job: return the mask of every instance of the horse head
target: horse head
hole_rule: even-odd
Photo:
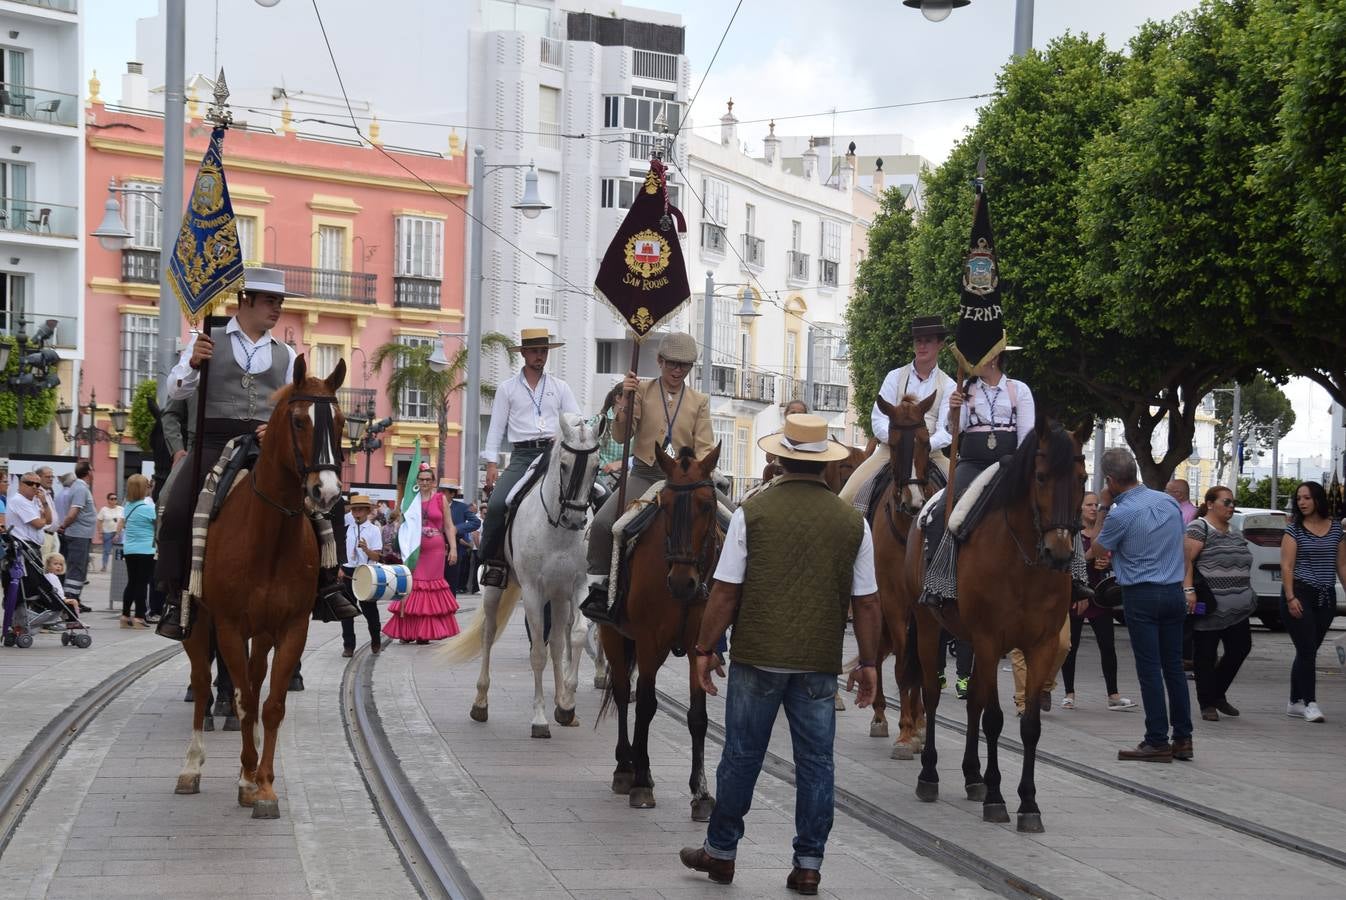
[[[586,525],[590,494],[599,469],[598,449],[606,424],[606,419],[600,419],[597,427],[578,415],[567,413],[560,417],[560,435],[552,450],[552,455],[543,486],[543,505],[552,524],[574,531],[582,530]],[[552,509],[558,510],[556,519],[552,522]]]
[[[925,417],[936,399],[934,394],[919,402],[908,393],[894,406],[881,397],[877,398],[876,403],[881,413],[887,416],[889,424],[888,443],[894,485],[899,492],[902,511],[913,516],[923,507],[927,497],[928,477],[931,447],[929,432]]]
[[[1034,472],[1031,487],[1034,519],[1039,535],[1038,559],[1054,570],[1065,571],[1071,567],[1075,535],[1080,529],[1080,510],[1085,491],[1086,473],[1082,448],[1091,431],[1090,423],[1085,423],[1072,434],[1061,424],[1039,414],[1035,426],[1036,448],[1033,459]]]
[[[718,443],[705,458],[697,460],[691,448],[682,447],[676,459],[668,455],[661,445],[656,444],[656,462],[667,478],[657,500],[660,513],[667,517],[665,525],[665,558],[668,565],[667,581],[672,597],[683,603],[691,602],[705,581],[710,578],[714,555],[718,502],[712,477],[722,449]]]
[[[267,428],[263,456],[266,448],[284,447],[286,433],[291,452],[276,450],[278,464],[301,484],[304,508],[311,514],[326,514],[339,498],[342,488],[340,473],[342,458],[341,442],[344,426],[344,418],[337,403],[336,392],[343,383],[346,372],[345,360],[340,360],[332,373],[325,378],[309,377],[305,357],[301,353],[294,362],[293,382],[277,392],[275,407]]]

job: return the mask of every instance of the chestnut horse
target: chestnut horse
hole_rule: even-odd
[[[695,459],[691,448],[683,448],[675,461],[656,444],[656,458],[667,479],[657,498],[658,513],[638,539],[629,564],[630,580],[621,632],[608,625],[600,626],[600,637],[610,669],[602,707],[615,702],[619,728],[612,791],[628,795],[631,808],[653,808],[655,800],[648,750],[649,726],[657,708],[656,675],[675,645],[689,651],[696,642],[711,580],[719,557],[716,492],[711,477],[721,452],[719,444],[702,460]],[[688,652],[690,696],[688,727],[692,739],[691,816],[694,821],[708,821],[714,805],[704,773],[704,746],[707,727],[706,696],[696,677],[692,654]],[[627,739],[632,665],[637,668],[635,741]]]
[[[890,652],[894,657],[894,675],[900,695],[899,733],[891,757],[910,761],[920,749],[925,718],[921,694],[921,677],[914,644],[914,608],[917,594],[909,591],[903,568],[910,525],[932,491],[929,479],[931,446],[925,416],[936,399],[934,393],[922,402],[907,394],[895,407],[879,396],[876,402],[882,415],[888,416],[891,482],[873,507],[872,530],[877,579],[884,627],[879,650],[879,666]],[[870,732],[875,737],[887,737],[886,705],[881,680],[875,697]]]
[[[212,621],[217,632],[219,652],[235,684],[234,702],[241,716],[242,753],[237,802],[253,809],[253,818],[279,818],[279,808],[274,786],[274,755],[291,677],[305,647],[318,581],[320,550],[310,517],[320,518],[333,507],[341,492],[340,472],[343,420],[335,395],[346,374],[343,360],[325,380],[308,376],[303,354],[294,363],[293,383],[278,390],[257,461],[249,474],[240,476],[210,527],[195,626],[185,643],[191,664],[191,680],[195,697],[192,738],[176,793],[197,794],[205,749],[202,731],[209,691],[209,639]],[[265,709],[259,709],[261,684],[267,675],[267,656],[275,648]],[[257,735],[259,715],[265,732],[261,741]]]
[[[957,559],[957,601],[936,612],[922,606],[917,615],[919,653],[926,715],[926,737],[916,796],[930,803],[938,798],[937,755],[934,736],[939,694],[937,663],[940,622],[954,635],[971,640],[975,664],[967,700],[968,727],[962,768],[967,799],[983,801],[983,821],[1002,823],[1010,821],[1002,793],[997,744],[1004,724],[996,683],[1000,659],[1012,648],[1023,650],[1027,663],[1026,696],[1035,697],[1051,678],[1058,638],[1071,598],[1071,565],[1086,477],[1082,447],[1091,430],[1087,424],[1073,434],[1040,416],[1033,431],[1003,467],[983,517],[959,548]],[[1040,707],[1030,702],[1020,722],[1024,761],[1019,788],[1018,831],[1043,832],[1034,779],[1036,749],[1041,732]],[[923,586],[924,562],[919,524],[912,523],[906,549],[906,590],[915,597]],[[979,725],[986,730],[987,762],[983,781],[979,753]]]

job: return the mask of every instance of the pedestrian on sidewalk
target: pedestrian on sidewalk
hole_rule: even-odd
[[[725,718],[725,743],[717,773],[718,795],[703,845],[681,850],[681,862],[722,884],[732,883],[737,848],[778,711],[784,707],[792,738],[796,781],[794,857],[786,887],[802,894],[817,894],[826,843],[833,823],[836,677],[842,671],[842,650],[848,604],[853,604],[855,633],[859,650],[857,707],[871,704],[877,685],[876,659],[881,628],[870,531],[863,517],[851,505],[832,494],[821,476],[827,461],[846,457],[846,448],[828,440],[825,420],[815,416],[791,415],[782,433],[762,437],[758,446],[776,455],[785,472],[772,487],[739,506],[731,519],[695,647],[697,679],[708,694],[717,694],[711,673],[724,674],[714,649],[732,622],[734,629]]]
[[[383,544],[380,530],[371,520],[371,501],[368,496],[357,494],[350,497],[349,508],[354,522],[346,527],[344,540],[345,552],[341,577],[349,593],[355,567],[381,561]],[[371,642],[371,653],[378,654],[381,650],[381,622],[377,602],[370,600],[358,600],[352,592],[348,598],[357,603],[367,623]],[[343,647],[342,657],[351,658],[356,646],[355,619],[342,619]]]
[[[97,513],[97,520],[101,537],[101,550],[102,556],[101,573],[107,573],[109,560],[121,534],[124,512],[124,508],[119,504],[116,493],[109,493],[105,499],[105,506],[99,509]]]
[[[1133,700],[1120,696],[1117,677],[1118,669],[1112,612],[1090,598],[1078,601],[1072,605],[1070,614],[1071,640],[1070,650],[1062,666],[1062,674],[1066,695],[1062,705],[1064,709],[1075,709],[1075,665],[1084,625],[1089,624],[1099,649],[1102,671],[1108,696],[1107,705],[1109,710],[1122,711],[1136,708]],[[1100,525],[1098,493],[1089,492],[1084,495],[1081,511],[1083,545],[1086,553],[1098,535]],[[1097,589],[1100,583],[1111,574],[1110,554],[1105,553],[1087,563],[1087,577],[1090,588]]]
[[[63,581],[67,598],[77,602],[82,612],[91,611],[82,602],[82,592],[86,582],[90,553],[96,525],[96,515],[91,487],[93,481],[92,468],[89,462],[82,460],[75,465],[74,478],[61,497],[66,510],[64,517],[59,520],[58,531],[61,541],[61,551],[66,559],[67,570]]]
[[[129,628],[147,626],[147,601],[154,570],[156,509],[149,497],[151,487],[147,478],[140,474],[134,474],[128,479],[126,488],[128,504],[124,511],[123,559],[127,572],[127,581],[122,597],[121,626]]]
[[[1194,669],[1197,697],[1203,721],[1219,721],[1221,713],[1229,717],[1239,717],[1239,710],[1228,702],[1226,693],[1251,649],[1252,642],[1249,619],[1256,606],[1256,597],[1251,584],[1252,555],[1246,540],[1230,528],[1235,508],[1233,493],[1228,487],[1214,486],[1207,491],[1196,518],[1187,526],[1184,543],[1186,562],[1184,593],[1189,601],[1199,601],[1195,581],[1198,575],[1209,588],[1216,606],[1192,617],[1194,633]],[[1218,655],[1221,643],[1224,651],[1223,656]]]
[[[459,607],[452,589],[444,579],[446,552],[450,563],[456,562],[457,551],[455,530],[443,495],[437,492],[435,473],[428,463],[422,463],[416,481],[419,497],[414,501],[421,504],[421,531],[419,553],[413,573],[411,592],[405,599],[389,604],[390,621],[382,630],[389,638],[421,644],[454,636],[461,630],[454,617]]]
[[[1330,519],[1326,492],[1320,482],[1308,481],[1297,486],[1293,514],[1281,544],[1281,568],[1282,586],[1281,617],[1295,646],[1295,656],[1291,671],[1291,687],[1286,716],[1322,723],[1326,719],[1316,702],[1316,654],[1335,616],[1335,581],[1339,578],[1346,582],[1346,548],[1343,544],[1342,522]]]
[[[1110,552],[1113,571],[1123,593],[1123,606],[1132,646],[1145,716],[1145,736],[1138,746],[1119,751],[1118,759],[1164,762],[1194,758],[1190,701],[1181,656],[1183,625],[1188,610],[1182,589],[1184,571],[1182,514],[1175,499],[1138,483],[1136,458],[1125,448],[1111,448],[1101,458],[1105,486],[1100,495],[1102,524],[1086,555],[1091,560]]]

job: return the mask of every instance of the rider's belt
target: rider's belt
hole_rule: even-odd
[[[267,422],[262,420],[253,421],[228,418],[206,418],[204,422],[204,433],[232,437],[254,431],[259,426],[267,424]]]
[[[999,461],[1004,456],[1013,454],[1017,449],[1018,444],[1017,431],[985,428],[979,431],[969,429],[960,435],[958,451],[960,457],[971,460],[994,462]]]
[[[512,449],[520,450],[525,449],[542,449],[550,447],[553,442],[553,438],[543,438],[534,440],[511,442]]]

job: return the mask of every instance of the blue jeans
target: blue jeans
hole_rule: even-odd
[[[835,710],[836,675],[827,673],[772,673],[747,664],[732,663],[728,675],[725,722],[726,740],[717,772],[717,796],[704,845],[707,854],[716,859],[735,859],[737,844],[744,834],[744,817],[750,809],[753,790],[762,765],[779,708],[784,707],[791,735],[796,776],[796,834],[793,845],[795,866],[820,870],[826,843],[833,823]]]
[[[1182,662],[1183,631],[1186,609],[1181,582],[1170,584],[1145,583],[1123,586],[1123,606],[1141,690],[1145,719],[1145,743],[1157,747],[1168,745],[1170,723],[1173,740],[1191,738],[1193,731],[1188,688]]]

